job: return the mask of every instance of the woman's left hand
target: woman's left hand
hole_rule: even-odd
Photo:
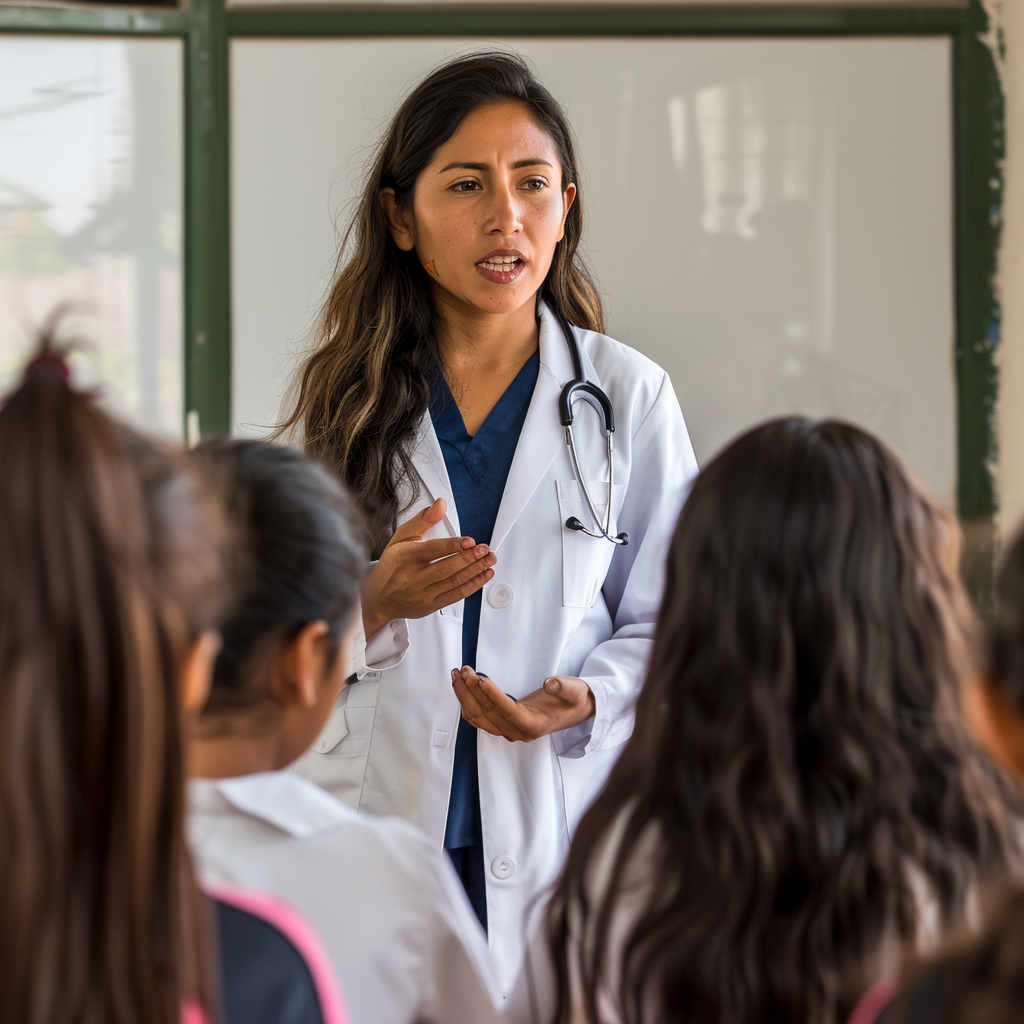
[[[461,705],[463,717],[472,725],[484,731],[511,741],[529,742],[542,736],[577,725],[595,714],[595,699],[585,681],[579,677],[562,676],[547,678],[541,688],[516,701],[503,692],[490,678],[478,674],[468,666],[452,672],[453,687]]]

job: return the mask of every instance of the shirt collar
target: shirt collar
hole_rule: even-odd
[[[566,339],[555,315],[545,301],[541,300],[539,304],[540,318],[539,348],[541,365],[562,385],[573,379],[574,373],[572,362]],[[575,331],[579,330],[575,328],[569,329]]]
[[[192,779],[189,784],[189,808],[192,813],[229,813],[234,810],[264,821],[297,838],[308,838],[352,821],[355,812],[306,779],[284,770],[252,774],[224,779]]]

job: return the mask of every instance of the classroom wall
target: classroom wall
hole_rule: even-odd
[[[997,417],[999,451],[997,477],[1000,505],[998,524],[1002,537],[1006,537],[1024,520],[1024,3],[1003,4],[1007,51],[1006,74],[1007,155],[1004,200],[1004,229],[1000,268],[1003,309],[1003,331],[999,361],[1000,389]]]
[[[589,224],[584,246],[606,299],[610,333],[667,368],[679,395],[700,462],[751,423],[786,413],[836,415],[863,424],[892,444],[947,506],[954,504],[955,474],[949,41],[939,38],[516,40],[507,43],[526,55],[567,108],[581,146]],[[330,277],[337,240],[369,150],[398,99],[424,69],[475,44],[431,39],[234,40],[231,51],[232,137],[233,414],[237,433],[261,434],[277,419],[281,398]]]

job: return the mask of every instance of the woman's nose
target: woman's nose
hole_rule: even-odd
[[[513,234],[522,229],[521,214],[517,197],[511,188],[499,188],[492,191],[492,201],[489,208],[485,225],[485,232],[495,234]]]

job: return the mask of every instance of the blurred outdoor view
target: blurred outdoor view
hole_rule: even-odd
[[[182,108],[181,43],[177,40],[64,39],[14,36],[0,39],[0,389],[11,386],[34,332],[52,310],[64,304],[69,310],[67,330],[83,340],[74,360],[75,379],[81,386],[98,386],[106,402],[141,425],[166,433],[181,435],[183,399],[182,292]]]

